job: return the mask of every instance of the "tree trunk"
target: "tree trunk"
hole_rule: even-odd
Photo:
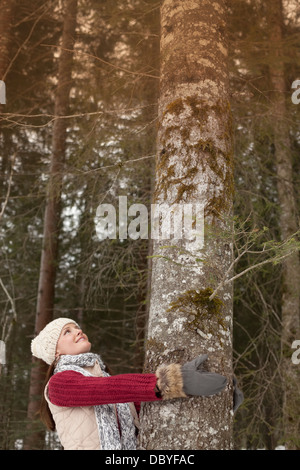
[[[291,147],[287,114],[286,96],[290,99],[285,81],[285,72],[283,52],[283,21],[282,0],[272,0],[272,5],[268,5],[268,9],[270,25],[270,43],[272,47],[270,53],[274,55],[270,68],[270,77],[274,96],[271,112],[273,127],[277,177],[278,203],[279,203],[281,236],[283,240],[288,239],[298,230],[296,200],[293,183],[293,173]],[[300,266],[299,253],[295,252],[283,261],[282,282],[282,333],[281,337],[282,349],[282,377],[284,390],[283,409],[283,427],[285,444],[288,449],[300,449],[300,444],[300,398],[300,367],[292,363],[291,356],[293,352],[291,348],[293,341],[300,338]]]
[[[59,117],[68,115],[70,89],[71,89],[72,70],[73,50],[75,37],[76,23],[77,0],[66,0],[62,39],[58,70],[58,83],[55,100],[55,120],[53,129],[52,150],[46,207],[44,218],[44,229],[37,302],[37,308],[35,326],[35,335],[39,333],[53,317],[56,271],[58,260],[58,243],[60,224],[60,205],[66,142],[66,120]],[[44,435],[43,431],[34,431],[34,422],[39,409],[40,399],[43,389],[45,366],[40,360],[33,359],[30,383],[28,411],[29,427],[24,447],[26,450],[38,448],[40,444],[39,440]]]
[[[0,0],[0,35],[1,39],[0,44],[0,79],[5,81],[6,76],[11,58],[10,53],[11,32],[12,24],[12,20],[15,3],[13,0]]]
[[[145,371],[153,371],[162,363],[178,362],[183,363],[202,353],[209,353],[207,365],[210,371],[221,373],[229,379],[225,390],[219,396],[178,399],[157,403],[145,403],[142,408],[141,417],[140,445],[141,449],[232,449],[232,285],[220,289],[217,296],[210,300],[211,293],[221,282],[232,261],[231,226],[230,220],[233,194],[232,145],[232,131],[228,83],[226,31],[226,3],[222,0],[197,2],[193,0],[163,0],[161,8],[161,72],[155,194],[154,202],[162,208],[162,204],[186,206],[186,204],[203,205],[206,231],[203,250],[200,237],[193,241],[181,237],[153,241],[152,277]],[[174,218],[174,229],[180,228],[180,220]],[[166,219],[166,212],[159,219],[160,227]]]

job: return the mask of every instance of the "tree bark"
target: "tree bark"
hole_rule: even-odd
[[[1,39],[0,44],[0,79],[5,81],[6,75],[11,58],[10,53],[11,32],[12,26],[12,21],[13,13],[15,6],[15,2],[12,0],[1,0],[0,5],[0,35]]]
[[[290,99],[286,85],[283,45],[283,13],[282,0],[272,0],[272,5],[268,5],[268,9],[270,25],[270,43],[273,47],[270,52],[272,59],[269,69],[273,92],[273,100],[271,110],[271,117],[273,125],[273,129],[277,176],[278,201],[280,213],[279,218],[280,222],[281,236],[283,240],[288,239],[299,230],[296,200],[293,183],[293,175],[291,145],[289,133],[289,126],[287,117],[288,113],[286,101],[286,95]],[[293,341],[300,338],[300,266],[299,253],[295,252],[283,261],[282,282],[282,302],[281,306],[282,324],[281,342],[282,346],[282,362],[281,367],[284,393],[283,402],[283,428],[285,445],[289,449],[300,449],[300,415],[299,411],[300,405],[300,371],[299,366],[292,363],[291,356],[293,352],[291,348]]]
[[[232,261],[231,218],[233,192],[232,155],[233,151],[231,114],[229,100],[226,33],[226,5],[225,1],[163,0],[161,8],[161,69],[156,173],[155,204],[203,205],[206,231],[204,249],[201,245],[201,240],[191,241],[184,237],[171,238],[167,240],[153,240],[152,277],[150,307],[147,337],[145,371],[154,371],[159,364],[175,362],[184,363],[203,353],[209,353],[207,366],[210,371],[221,373],[228,378],[228,385],[221,394],[211,397],[193,397],[143,405],[141,415],[140,448],[145,449],[232,449],[232,285],[223,286],[213,300],[208,299],[214,289],[219,285]],[[163,213],[159,219],[160,227],[167,216]],[[174,219],[174,229],[181,224]]]
[[[53,319],[56,271],[58,260],[58,243],[60,226],[61,194],[65,156],[67,121],[59,117],[68,115],[70,90],[72,81],[72,71],[73,49],[75,40],[77,0],[65,0],[65,12],[58,70],[58,84],[55,99],[55,119],[53,128],[52,151],[50,166],[50,176],[48,186],[44,223],[43,243],[40,268],[35,326],[35,336]],[[28,431],[24,447],[25,450],[34,449],[40,445],[40,439],[44,432],[39,430],[35,431],[35,422],[38,413],[41,395],[43,391],[43,383],[45,375],[45,366],[42,361],[33,358],[30,382],[29,399],[27,414],[29,422]]]

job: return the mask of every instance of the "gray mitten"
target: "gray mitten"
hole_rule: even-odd
[[[183,389],[186,394],[189,395],[208,396],[216,394],[223,390],[226,386],[227,380],[224,376],[216,373],[203,371],[201,368],[202,364],[207,360],[208,356],[205,354],[198,357],[182,366]]]
[[[176,363],[167,365],[163,365],[158,368],[156,372],[157,380],[157,390],[163,399],[168,399],[182,397],[186,397],[190,395],[206,396],[215,394],[223,390],[226,385],[227,381],[225,377],[216,373],[212,373],[201,370],[201,366],[208,356],[206,355],[202,355],[182,366]]]

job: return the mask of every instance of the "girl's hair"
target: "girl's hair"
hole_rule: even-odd
[[[45,397],[43,393],[39,412],[41,420],[47,428],[51,431],[55,431],[56,426],[51,412],[47,401]],[[57,363],[57,359],[55,359],[51,365],[50,365],[46,374],[44,389],[53,374],[55,367]]]
[[[39,412],[41,420],[46,427],[51,431],[55,431],[56,426],[51,412],[47,401],[45,398],[44,393],[42,396],[40,408]],[[49,367],[47,371],[45,379],[44,388],[45,388],[53,373],[59,359],[59,355]],[[113,375],[113,373],[111,369],[105,364],[105,370],[110,374],[108,375]]]

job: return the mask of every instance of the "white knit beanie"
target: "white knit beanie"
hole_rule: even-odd
[[[54,320],[47,324],[41,332],[32,340],[31,345],[31,349],[33,356],[43,360],[50,365],[54,361],[56,352],[56,346],[62,330],[65,325],[69,323],[73,323],[77,326],[79,326],[74,320],[67,318],[59,318]]]

